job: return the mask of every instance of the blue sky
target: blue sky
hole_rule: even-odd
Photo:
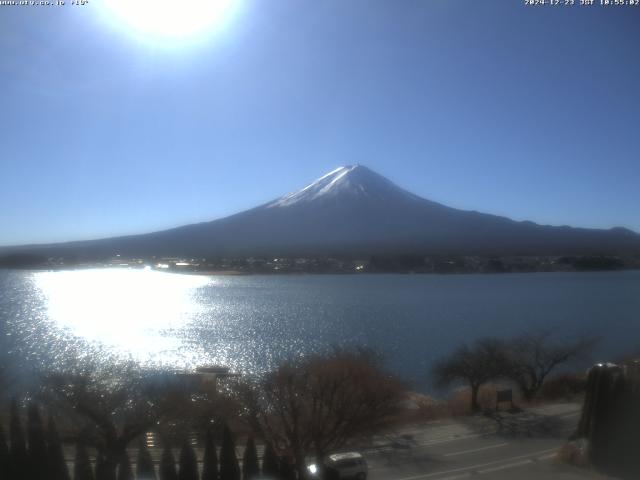
[[[619,225],[640,231],[640,7],[527,7],[521,1],[369,0],[235,0],[242,2],[224,27],[194,41],[150,39],[106,16],[96,0],[82,7],[0,7],[0,245],[71,240],[150,231],[224,216],[276,198],[343,164],[363,163],[417,194],[453,206],[544,223],[606,228]]]

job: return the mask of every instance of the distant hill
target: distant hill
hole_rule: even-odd
[[[337,168],[302,189],[260,206],[220,219],[147,234],[59,244],[9,247],[0,250],[0,254],[24,254],[50,256],[78,255],[84,257],[112,256],[118,254],[129,257],[168,256],[201,257],[262,256],[312,256],[394,254],[411,253],[429,255],[611,255],[640,253],[640,235],[625,228],[615,228],[607,230],[539,225],[528,221],[520,222],[494,215],[456,209],[422,198],[407,191],[366,167],[357,165]]]

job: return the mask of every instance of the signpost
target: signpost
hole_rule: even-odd
[[[512,389],[507,389],[503,390],[498,390],[497,392],[496,403],[496,410],[497,412],[499,408],[499,404],[502,402],[510,402],[511,409],[515,408],[514,407],[513,400],[513,396]]]

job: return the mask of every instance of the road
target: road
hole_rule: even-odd
[[[368,463],[370,480],[448,480],[471,478],[532,480],[537,479],[562,479],[567,480],[605,477],[561,463],[555,457],[559,447],[563,445],[576,426],[580,412],[580,404],[555,404],[528,409],[517,414],[499,413],[492,418],[477,416],[453,420],[431,422],[399,430],[387,436],[377,439],[363,451]]]
[[[454,480],[468,478],[472,480],[557,480],[607,479],[611,477],[596,474],[561,463],[554,456],[577,426],[581,404],[566,403],[540,406],[515,414],[503,412],[490,418],[482,415],[414,424],[373,440],[357,450],[363,453],[369,466],[369,480]],[[66,452],[69,467],[72,471],[74,450],[70,449]],[[152,447],[151,451],[157,465],[160,457],[160,449]],[[242,458],[243,448],[238,446],[237,457]],[[130,457],[135,463],[136,451],[131,450]],[[261,444],[258,448],[260,456],[264,448]],[[203,452],[199,448],[198,457],[203,458]]]

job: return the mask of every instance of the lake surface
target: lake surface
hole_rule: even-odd
[[[586,333],[603,336],[593,360],[610,360],[640,346],[640,272],[554,273],[491,275],[331,275],[253,276],[204,276],[172,274],[146,270],[106,269],[50,272],[0,271],[0,351],[33,366],[55,367],[74,357],[97,354],[105,363],[120,358],[171,368],[193,367],[204,364],[223,364],[243,372],[262,372],[286,358],[324,349],[336,344],[365,345],[382,351],[390,368],[410,381],[416,389],[427,389],[429,365],[462,342],[485,336],[511,336],[530,329],[552,329],[560,339]]]

